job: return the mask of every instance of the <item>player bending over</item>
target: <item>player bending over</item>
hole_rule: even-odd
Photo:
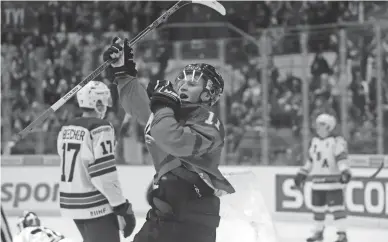
[[[295,185],[302,189],[305,181],[309,174],[312,178],[312,210],[314,214],[315,228],[313,236],[307,239],[308,242],[323,241],[324,224],[326,212],[326,205],[329,211],[333,214],[337,230],[338,238],[335,242],[347,242],[347,238],[345,226],[346,212],[344,204],[344,197],[343,192],[345,185],[350,181],[351,177],[350,169],[348,163],[348,159],[347,142],[342,136],[334,136],[332,133],[336,125],[336,120],[334,116],[325,113],[318,116],[316,120],[316,136],[312,138],[309,148],[309,159],[296,175],[295,180]]]
[[[62,215],[73,219],[85,242],[120,242],[119,226],[125,238],[132,233],[135,226],[135,219],[130,203],[123,196],[116,169],[115,158],[115,135],[113,126],[107,121],[103,119],[109,105],[110,91],[103,82],[91,81],[77,93],[78,104],[83,110],[83,116],[70,121],[62,127],[58,137],[57,145],[58,153],[61,159],[61,166],[62,172],[60,186],[60,206]]]
[[[115,60],[110,69],[118,86],[120,102],[125,111],[138,119],[141,123],[146,124],[145,137],[147,147],[152,157],[156,173],[154,177],[154,183],[157,187],[152,193],[150,198],[152,207],[147,214],[147,220],[139,232],[134,238],[134,242],[172,242],[176,241],[195,242],[216,242],[216,230],[220,221],[220,200],[218,195],[228,193],[234,193],[234,189],[221,173],[218,168],[220,161],[221,151],[224,146],[224,128],[220,120],[210,109],[217,102],[223,91],[224,81],[213,66],[206,64],[194,64],[186,66],[172,83],[164,80],[150,81],[146,91],[136,78],[137,72],[133,58],[132,50],[129,46],[129,41],[125,39],[123,45],[119,44],[120,40],[115,38],[111,47],[104,52],[104,60],[111,59]]]
[[[41,225],[41,222],[39,218],[35,213],[31,212],[25,211],[22,217],[20,217],[17,226],[19,232],[13,239],[14,242],[69,242],[73,241],[67,238],[66,238],[61,234]]]

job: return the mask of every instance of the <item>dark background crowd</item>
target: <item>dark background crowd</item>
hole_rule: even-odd
[[[349,145],[351,153],[372,154],[377,152],[377,141],[376,48],[378,42],[370,21],[387,21],[388,4],[383,2],[321,2],[268,1],[264,2],[224,2],[228,16],[222,17],[212,10],[196,4],[180,10],[168,20],[168,24],[177,24],[174,28],[160,28],[135,47],[140,81],[146,85],[149,79],[165,78],[171,60],[188,60],[203,61],[224,58],[226,64],[220,68],[228,80],[225,97],[227,137],[227,164],[260,164],[260,136],[263,128],[262,77],[263,66],[259,59],[260,54],[257,46],[224,26],[226,22],[259,39],[265,34],[271,47],[267,69],[268,91],[270,160],[273,165],[293,165],[301,163],[303,108],[302,83],[309,81],[309,110],[307,114],[311,121],[321,112],[331,112],[341,121],[340,55],[346,55],[346,107]],[[2,144],[26,126],[102,63],[101,54],[114,36],[132,37],[146,27],[175,2],[72,2],[63,1],[35,2],[12,2],[2,1],[1,42],[1,65],[2,107],[1,120]],[[33,133],[13,147],[10,154],[56,154],[56,136],[63,123],[79,114],[74,98],[49,118]],[[134,137],[142,143],[142,127],[128,119],[123,122],[125,114],[116,104],[107,114],[107,119],[113,123],[120,138]],[[387,84],[388,56],[388,28],[383,24],[381,29],[383,96],[383,108],[385,117],[388,100]],[[301,37],[304,33],[308,35],[306,45],[310,59],[308,67],[298,62],[302,51]],[[340,29],[346,32],[345,53],[341,53]],[[190,23],[216,23],[208,27],[184,27]],[[107,75],[103,74],[95,78],[108,84]]]

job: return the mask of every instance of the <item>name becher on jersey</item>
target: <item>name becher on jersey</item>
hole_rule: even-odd
[[[83,141],[85,133],[85,131],[81,130],[74,129],[68,128],[63,130],[63,134],[62,138],[65,140],[79,140]]]

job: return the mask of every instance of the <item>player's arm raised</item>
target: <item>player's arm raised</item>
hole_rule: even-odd
[[[214,148],[219,147],[223,142],[221,134],[214,124],[206,126],[205,123],[200,123],[192,124],[189,126],[182,126],[175,120],[173,111],[169,108],[164,108],[156,112],[153,124],[151,130],[151,136],[156,140],[154,141],[167,152],[172,155],[178,157],[182,157],[201,154],[202,153],[210,151]]]
[[[198,122],[190,124],[190,122],[184,126],[178,123],[174,115],[180,110],[180,101],[178,96],[173,89],[172,84],[167,81],[162,81],[153,94],[151,100],[151,109],[154,114],[154,118],[151,125],[150,134],[157,144],[166,152],[177,157],[186,157],[212,151],[212,149],[218,148],[223,142],[223,128],[220,122],[214,117],[214,113],[210,112],[209,111],[208,116],[198,119]]]
[[[126,112],[127,113],[135,117],[141,124],[145,125],[150,115],[149,102],[149,98],[145,89],[136,79],[137,74],[136,65],[133,59],[134,57],[132,48],[129,47],[129,41],[126,39],[123,41],[124,45],[121,44],[121,40],[117,37],[113,39],[113,44],[103,53],[104,61],[111,59],[118,59],[107,70],[114,80],[117,85],[120,103]]]

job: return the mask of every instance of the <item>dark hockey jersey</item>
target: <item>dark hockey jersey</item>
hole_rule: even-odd
[[[57,148],[61,161],[60,203],[61,215],[75,219],[86,219],[100,217],[113,212],[111,207],[124,203],[125,199],[122,194],[121,188],[116,169],[115,158],[115,138],[114,129],[108,121],[100,119],[81,117],[73,120],[64,125],[58,135]]]
[[[154,114],[150,111],[149,104],[149,100],[145,90],[141,86],[136,79],[119,79],[118,84],[121,104],[126,111],[139,119],[140,122],[146,123],[145,134],[145,138],[148,149],[152,157],[156,171],[155,182],[168,172],[182,166],[198,174],[203,181],[210,187],[214,189],[216,195],[221,195],[227,193],[233,193],[234,189],[231,185],[224,177],[218,169],[221,157],[221,153],[224,142],[224,128],[221,122],[214,113],[204,108],[199,108],[194,111],[190,112],[188,116],[181,118],[177,120],[172,109],[166,107],[159,110]]]

